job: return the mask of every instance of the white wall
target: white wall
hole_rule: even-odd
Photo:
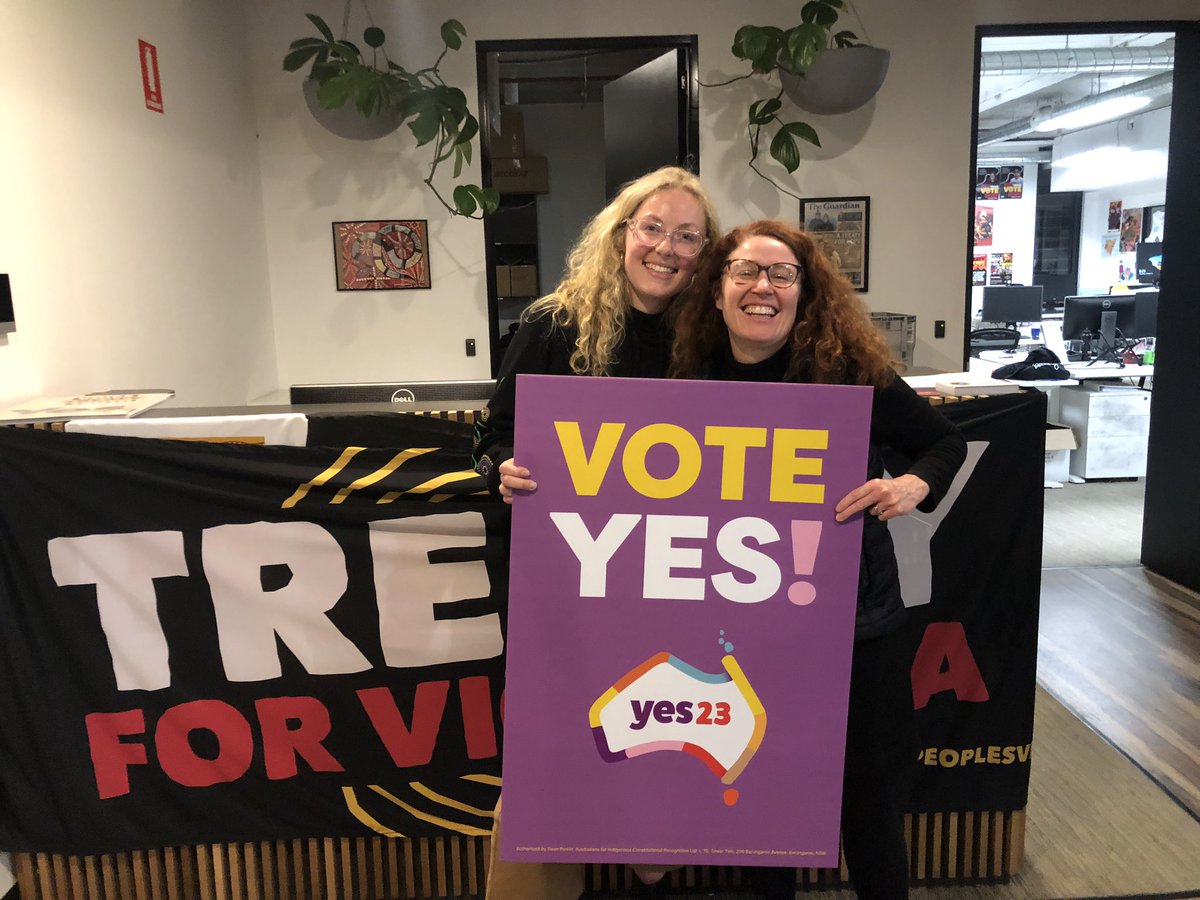
[[[414,181],[388,167],[384,151],[361,151],[326,141],[297,116],[298,78],[277,71],[282,46],[306,29],[297,9],[282,0],[271,0],[256,7],[255,49],[264,155],[266,213],[270,238],[281,379],[431,377],[478,377],[487,361],[462,357],[462,338],[472,336],[485,346],[486,318],[481,228],[470,222],[434,227],[434,289],[411,300],[394,292],[361,297],[336,296],[330,287],[328,222],[378,212],[399,216],[430,208]],[[874,43],[892,49],[891,71],[877,99],[855,113],[834,117],[806,116],[820,133],[823,148],[804,148],[806,160],[794,178],[778,173],[795,192],[807,196],[868,194],[872,197],[871,291],[865,296],[871,308],[918,315],[917,364],[949,368],[961,365],[964,292],[963,254],[971,201],[970,136],[974,26],[1045,20],[1047,6],[1038,0],[925,0],[918,18],[905,4],[863,0],[856,5]],[[727,50],[735,30],[747,22],[788,24],[796,19],[795,4],[764,0],[752,9],[713,0],[662,0],[649,20],[636,0],[566,5],[546,0],[503,5],[458,2],[410,2],[390,11],[374,8],[376,19],[390,34],[401,30],[383,17],[402,18],[409,44],[434,41],[438,22],[453,15],[465,23],[470,38],[463,51],[449,56],[447,75],[461,84],[474,84],[473,40],[693,32],[698,33],[700,80],[713,83],[743,71]],[[727,226],[759,216],[797,217],[797,203],[755,176],[746,166],[744,108],[768,90],[745,83],[701,90],[701,173]],[[1132,14],[1121,0],[1064,0],[1054,6],[1054,17],[1067,21],[1115,20]],[[1151,0],[1135,12],[1150,19],[1193,15],[1194,0]],[[329,0],[309,6],[340,22],[341,3]],[[947,319],[947,339],[933,340],[933,321]],[[411,154],[407,135],[389,144],[399,155]],[[911,227],[917,210],[923,227]],[[429,218],[446,223],[436,209]]]
[[[0,111],[12,137],[1,145],[0,271],[12,272],[20,331],[0,347],[0,400],[33,394],[151,385],[176,387],[180,404],[239,402],[299,381],[480,377],[489,372],[482,226],[448,216],[421,183],[428,159],[405,132],[365,145],[334,138],[314,123],[301,102],[300,76],[280,70],[288,42],[310,31],[302,12],[317,11],[337,27],[345,5],[337,0],[237,2],[233,0],[116,0],[104,5],[57,0],[11,0],[0,7],[0,28],[10,36],[0,87]],[[805,148],[802,169],[784,182],[803,196],[869,195],[872,199],[870,307],[918,315],[917,364],[956,369],[961,362],[966,250],[973,174],[969,171],[974,26],[1042,21],[1049,15],[1066,22],[1195,17],[1195,0],[1147,0],[1135,10],[1119,0],[924,0],[919,12],[888,0],[860,0],[855,4],[873,43],[892,49],[891,71],[878,97],[861,110],[841,117],[805,116],[820,132],[823,148]],[[747,21],[788,25],[797,19],[794,3],[762,0],[751,9],[715,0],[661,0],[650,17],[636,0],[574,5],[547,0],[482,5],[459,0],[370,3],[395,55],[410,65],[432,64],[441,20],[458,17],[470,33],[463,49],[446,57],[445,76],[475,99],[475,39],[698,33],[700,79],[711,83],[744,71],[728,53],[733,33]],[[726,226],[759,216],[797,217],[797,203],[758,178],[746,166],[744,107],[770,90],[743,82],[700,91],[702,173]],[[334,288],[331,222],[374,217],[429,219],[433,288],[427,291],[337,292]],[[168,110],[163,117],[142,108],[136,50],[139,35],[158,45]],[[366,23],[361,5],[353,4],[351,32],[357,39]],[[481,355],[465,358],[462,339],[475,337]],[[933,340],[933,321],[947,320],[947,339]]]
[[[0,405],[35,395],[140,387],[169,387],[177,390],[176,405],[240,402],[275,385],[275,356],[264,257],[266,252],[249,80],[249,52],[237,0],[122,0],[101,4],[46,0],[15,0],[0,5],[0,32],[7,36],[0,86],[0,116],[6,132],[0,148],[0,270],[11,274],[18,331],[0,343]],[[157,46],[165,113],[148,111],[143,101],[138,46],[139,37]]]
[[[1120,252],[1120,244],[1111,253],[1106,250],[1106,237],[1111,235],[1108,226],[1109,205],[1113,201],[1121,201],[1123,211],[1164,204],[1166,181],[1164,174],[1151,174],[1148,168],[1127,165],[1111,167],[1109,186],[1083,192],[1081,217],[1079,260],[1079,293],[1105,293],[1120,280],[1120,268],[1136,266],[1135,252]],[[1127,147],[1134,151],[1161,151],[1164,157],[1167,151],[1171,110],[1166,108],[1064,136],[1055,142],[1053,156],[1057,159],[1102,147]]]

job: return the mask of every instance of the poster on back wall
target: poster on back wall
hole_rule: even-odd
[[[1107,225],[1108,230],[1117,230],[1121,227],[1122,200],[1109,201]]]
[[[842,762],[862,520],[834,521],[834,505],[864,480],[872,390],[865,387],[523,376],[517,380],[516,453],[538,476],[538,491],[514,498],[505,718],[503,858],[516,861],[762,864],[825,867],[837,866]]]
[[[986,254],[975,254],[972,259],[972,286],[981,286],[986,285],[988,270],[988,262]]]
[[[985,206],[976,206],[974,216],[974,246],[991,246],[993,237],[993,208]]]
[[[1022,199],[1023,195],[1024,173],[1024,166],[1002,166],[999,173],[1000,199]]]
[[[990,266],[988,283],[992,285],[1007,285],[1011,283],[1012,279],[1013,256],[1012,252],[990,253]]]
[[[1001,198],[1000,187],[1000,169],[996,167],[977,167],[975,200],[995,201]]]
[[[1127,208],[1123,210],[1120,231],[1120,252],[1135,252],[1138,243],[1141,239],[1142,229],[1143,209],[1139,208]]]

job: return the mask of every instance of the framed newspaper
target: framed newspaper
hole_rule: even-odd
[[[868,277],[870,197],[821,198],[800,200],[800,225],[824,251],[836,269],[860,292],[868,291]]]

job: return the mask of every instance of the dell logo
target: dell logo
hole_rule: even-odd
[[[1104,298],[1101,303],[1102,309],[1107,310],[1111,308],[1112,304],[1110,299]]]
[[[398,403],[415,402],[415,397],[411,390],[402,388],[395,391],[391,397],[391,403]]]

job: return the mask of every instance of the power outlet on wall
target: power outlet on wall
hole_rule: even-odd
[[[934,338],[939,339],[944,338],[946,333],[946,320],[935,320],[934,327]]]

